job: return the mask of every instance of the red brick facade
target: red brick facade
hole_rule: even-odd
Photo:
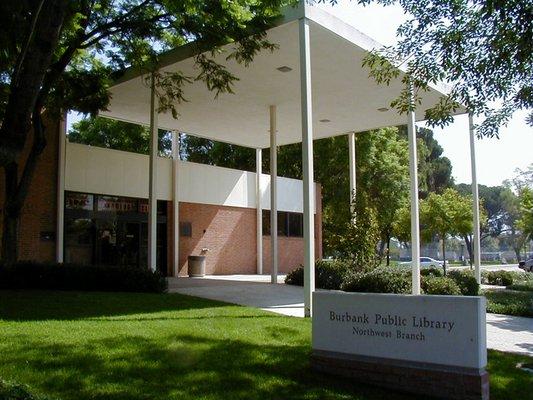
[[[203,248],[207,248],[206,259],[206,274],[256,274],[257,253],[256,220],[256,210],[251,208],[230,207],[213,205],[186,203],[180,203],[180,222],[191,222],[192,230],[191,237],[180,237],[179,275],[187,275],[187,256],[192,255],[200,255]],[[303,251],[304,245],[303,238],[289,237],[279,237],[279,273],[286,273],[303,263]],[[263,273],[270,273],[270,236],[263,236]],[[321,212],[315,215],[316,244],[315,249],[316,257],[321,257],[322,252],[321,237]],[[169,274],[173,274],[172,261],[172,252],[169,252]],[[168,249],[172,248],[172,234],[169,223],[169,242]]]
[[[39,159],[37,166],[22,212],[19,228],[19,237],[18,244],[19,260],[54,261],[56,248],[55,244],[57,200],[58,143],[59,122],[51,122],[45,119],[45,133],[47,144]],[[4,174],[0,175],[0,208],[4,203]],[[28,140],[22,158],[25,161],[33,140]],[[0,220],[3,214],[0,209]]]
[[[206,274],[256,274],[257,253],[256,232],[256,209],[187,203],[180,203],[180,222],[191,222],[192,230],[192,237],[180,237],[179,275],[187,275],[187,256],[192,255],[199,255],[203,248],[207,248]],[[22,213],[19,231],[19,259],[46,262],[55,261],[56,244],[58,143],[60,124],[47,121],[46,128],[47,145],[40,159]],[[288,272],[303,262],[303,238],[279,236],[279,272]],[[315,217],[316,258],[322,257],[322,242],[321,193],[318,185],[317,196],[317,208],[318,212]],[[167,225],[168,254],[168,275],[174,275],[172,226],[170,222]],[[270,237],[266,235],[263,239],[263,259],[264,273],[270,273]],[[0,178],[0,208],[3,203],[3,174]],[[173,220],[171,202],[168,201],[168,221]],[[31,140],[27,145],[24,153],[25,157],[31,145]]]

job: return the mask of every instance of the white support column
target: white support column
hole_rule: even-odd
[[[410,185],[411,207],[411,254],[412,276],[412,295],[420,295],[420,242],[419,219],[418,177],[418,172],[416,132],[415,117],[414,111],[409,111],[408,116],[408,131],[409,153],[410,159],[409,163],[410,169]]]
[[[472,113],[469,113],[469,122],[470,144],[471,165],[472,183],[473,207],[473,249],[475,272],[476,280],[480,285],[481,281],[481,258],[480,235],[480,218],[479,220],[480,211],[477,176],[477,170],[475,148],[475,136],[473,118]]]
[[[173,219],[172,223],[173,235],[173,260],[174,276],[178,278],[179,272],[179,243],[180,239],[179,218],[179,163],[180,157],[179,136],[179,132],[173,131],[172,134],[172,182],[173,204]]]
[[[277,146],[276,129],[277,131],[276,122],[276,106],[271,104],[270,109],[270,185],[271,189],[270,193],[271,213],[270,211],[271,239],[271,283],[277,283],[278,263],[278,237],[277,214]]]
[[[148,267],[154,272],[157,268],[157,168],[158,146],[158,115],[157,111],[158,105],[158,101],[155,90],[155,78],[152,73],[151,80],[150,122],[149,177],[149,199],[148,222]]]
[[[65,172],[66,150],[66,143],[67,139],[66,134],[66,120],[67,116],[65,112],[59,124],[58,151],[58,164],[57,187],[57,199],[56,238],[56,263],[64,263],[64,219],[65,197],[64,193],[65,183]]]
[[[312,100],[311,85],[310,40],[308,19],[304,17],[299,20],[300,75],[301,81],[301,108],[302,130],[302,155],[303,177],[304,241],[304,313],[306,317],[312,317],[312,294],[315,289],[315,271],[314,267],[315,261],[314,220],[314,193],[313,152]]]
[[[348,133],[349,160],[349,170],[350,192],[350,209],[353,216],[355,209],[355,204],[356,182],[356,160],[355,137],[355,132]]]
[[[263,257],[262,234],[263,229],[262,226],[262,215],[261,192],[262,161],[262,149],[256,149],[256,228],[257,252],[256,271],[260,276],[263,272]]]

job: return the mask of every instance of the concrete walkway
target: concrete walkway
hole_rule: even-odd
[[[264,275],[232,275],[228,276],[216,275],[203,278],[169,278],[169,292],[173,292],[252,307],[274,312],[289,316],[304,317],[303,287],[292,286],[283,284],[285,276],[278,276],[278,285],[270,285],[270,276]]]
[[[288,316],[299,317],[304,317],[303,302],[303,288],[283,284],[285,276],[278,276],[278,285],[270,285],[270,276],[244,275],[216,276],[201,278],[169,278],[169,292],[173,292],[247,306],[254,307]],[[533,318],[516,317],[496,314],[487,314],[487,347],[491,349],[533,356]]]

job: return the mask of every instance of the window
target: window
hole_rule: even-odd
[[[288,235],[292,237],[303,237],[303,214],[299,213],[288,213]]]
[[[303,214],[299,213],[278,212],[278,236],[293,237],[303,237]],[[263,235],[268,237],[271,233],[270,218],[270,210],[263,210]]]
[[[288,233],[288,214],[285,212],[278,212],[277,218],[278,230],[278,235],[281,236],[289,236]]]
[[[268,210],[263,210],[262,213],[262,231],[263,236],[269,236],[270,234],[270,211]]]

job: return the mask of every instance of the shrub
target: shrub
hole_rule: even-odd
[[[0,379],[0,399],[11,400],[44,400],[49,399],[46,397],[38,396],[31,393],[26,386],[19,384],[4,381]]]
[[[487,312],[493,313],[529,317],[533,317],[533,293],[522,291],[500,290],[487,290],[483,293],[487,300]]]
[[[110,266],[100,266],[50,263],[20,262],[8,267],[0,267],[0,289],[29,289],[62,290],[142,292],[164,292],[168,286],[166,280],[160,273],[141,268]]]
[[[443,270],[433,267],[428,267],[430,268],[425,268],[421,269],[420,273],[422,277],[423,276],[428,277],[426,276],[440,277],[444,276]]]
[[[498,271],[489,271],[486,275],[486,282],[491,285],[507,286],[513,284],[513,274],[508,271],[500,270]]]
[[[475,278],[474,272],[469,270],[454,270],[449,272],[447,276],[455,281],[455,282],[459,287],[462,294],[466,296],[477,296],[479,293],[479,285]]]
[[[410,272],[393,268],[381,267],[383,268],[377,268],[371,271],[362,273],[355,273],[348,276],[347,277],[341,287],[342,290],[349,292],[387,293],[411,293],[411,279]]]
[[[425,294],[432,295],[462,295],[461,290],[459,286],[452,278],[446,277],[436,277],[431,276],[425,277],[421,280],[421,286]]]
[[[339,290],[345,276],[352,266],[349,261],[343,260],[324,261],[320,260],[315,263],[315,286],[320,289]],[[304,282],[304,269],[301,265],[289,273],[288,273],[285,279],[285,283],[292,285],[303,286]]]
[[[486,284],[490,284],[501,285],[501,283],[489,283],[492,282],[499,282],[498,276],[502,275],[506,276],[506,280],[508,281],[510,276],[511,280],[512,278],[513,283],[518,282],[533,282],[533,273],[531,273],[520,271],[506,271],[502,270],[496,271],[490,271],[482,270],[481,273],[481,279],[482,283]],[[505,284],[501,286],[506,286]]]
[[[520,291],[528,291],[533,292],[533,281],[526,281],[524,282],[519,282],[512,284],[514,285],[507,286],[507,289],[511,290]]]

